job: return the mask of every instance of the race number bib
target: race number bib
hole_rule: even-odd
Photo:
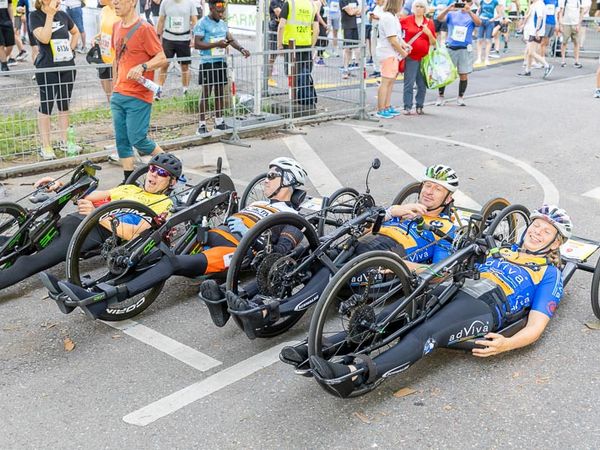
[[[99,45],[101,50],[101,55],[105,57],[110,57],[111,55],[111,35],[106,33],[102,33],[101,32]]]
[[[226,54],[226,48],[216,47],[212,48],[211,49],[211,55],[217,57],[224,57]],[[210,41],[212,43],[217,42],[222,40],[224,38],[211,38]]]
[[[546,7],[546,15],[554,15],[555,13],[555,5],[553,4],[547,4]]]
[[[182,33],[186,31],[185,25],[184,22],[184,17],[178,16],[176,17],[169,17],[169,24],[168,31],[171,31],[175,33]]]
[[[8,7],[8,0],[0,0],[0,8],[5,9],[9,8]]]
[[[466,41],[467,33],[468,28],[464,26],[454,26],[451,35],[451,39],[458,42],[464,42]]]
[[[69,39],[52,39],[50,42],[51,49],[53,57],[53,60],[55,63],[71,61],[73,58],[73,53],[70,47],[70,43]]]

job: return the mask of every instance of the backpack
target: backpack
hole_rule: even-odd
[[[311,74],[306,67],[303,67],[297,76],[296,85],[296,99],[298,103],[302,105],[314,107],[317,102],[317,95],[316,91],[314,87],[314,82]]]

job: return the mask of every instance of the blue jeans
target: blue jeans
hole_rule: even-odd
[[[496,22],[492,21],[488,19],[482,19],[482,24],[479,28],[477,34],[479,39],[483,39],[490,40],[492,39],[493,30]]]
[[[417,86],[416,101],[416,108],[422,108],[424,103],[426,92],[426,85],[425,80],[420,69],[420,61],[416,61],[409,57],[405,58],[404,84],[403,87],[403,93],[404,109],[408,110],[412,109],[413,103],[413,88],[416,82]]]
[[[134,156],[132,147],[135,147],[141,154],[150,154],[157,147],[156,143],[147,137],[152,105],[137,98],[131,96],[127,96],[113,92],[110,103],[117,149],[120,158],[126,158]]]
[[[67,8],[67,13],[71,18],[77,27],[80,33],[84,33],[83,11],[81,7],[75,7],[73,8]]]

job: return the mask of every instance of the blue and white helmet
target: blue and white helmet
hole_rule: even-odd
[[[554,205],[550,205],[544,204],[544,205],[530,214],[530,219],[532,220],[539,218],[548,222],[555,227],[560,235],[566,240],[571,237],[573,225],[570,217],[565,210]]]
[[[283,177],[283,185],[287,187],[294,187],[304,185],[306,181],[307,173],[303,166],[294,159],[286,157],[280,157],[273,160],[269,163],[269,167],[277,167],[282,171]]]

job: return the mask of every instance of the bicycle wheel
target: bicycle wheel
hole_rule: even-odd
[[[318,302],[312,317],[308,338],[308,347],[309,355],[314,355],[338,362],[348,355],[362,353],[374,358],[393,343],[383,345],[382,340],[414,320],[424,306],[415,301],[406,304],[384,330],[379,324],[412,292],[410,271],[397,255],[384,251],[373,251],[362,254],[350,261],[339,270],[330,281]],[[360,395],[371,389],[357,391],[354,395]],[[330,387],[321,384],[328,392],[333,393]]]
[[[600,257],[596,264],[592,280],[591,293],[591,299],[592,309],[595,316],[600,320],[600,261]]]
[[[134,251],[140,250],[148,235],[159,228],[156,213],[148,207],[135,201],[122,200],[112,202],[99,208],[83,220],[75,232],[68,249],[66,273],[69,281],[85,288],[91,288],[101,283],[116,285],[124,283],[154,264],[162,253],[156,249],[158,242],[146,244],[142,251],[145,257],[134,267],[128,267],[129,259]],[[158,297],[165,283],[161,282],[145,292],[121,302],[111,304],[104,313],[99,315],[99,320],[116,321],[128,319],[142,312]],[[128,233],[128,238],[120,237]]]
[[[514,244],[519,242],[530,223],[529,210],[524,206],[517,204],[513,204],[499,211],[491,223],[486,230],[486,234],[490,234],[494,239],[497,246]]]
[[[418,199],[421,188],[421,182],[413,182],[402,189],[396,196],[392,202],[392,205],[400,205],[404,203],[417,203]]]
[[[226,174],[220,174],[202,181],[191,190],[185,205],[190,206],[198,202],[215,196],[222,193],[235,191],[235,187],[232,180]],[[226,218],[237,211],[237,205],[235,202],[231,203],[227,202],[215,208],[207,217],[208,223],[211,228],[223,224]]]
[[[324,226],[323,233],[325,236],[349,220],[355,217],[355,206],[360,194],[354,188],[340,188],[333,193],[329,199],[329,201],[324,213]]]
[[[145,183],[146,175],[148,171],[148,165],[144,164],[134,169],[134,170],[126,179],[124,184],[128,184],[135,185],[143,189]]]
[[[482,224],[482,231],[484,231],[493,221],[500,212],[507,207],[510,206],[510,202],[506,199],[498,197],[490,200],[487,202],[485,204],[481,209],[480,215],[481,215],[483,219]]]
[[[302,295],[302,290],[310,279],[314,268],[310,267],[293,277],[286,276],[296,268],[303,259],[318,247],[319,239],[313,226],[305,219],[295,213],[278,213],[261,220],[253,226],[240,242],[234,254],[227,273],[226,286],[227,290],[242,296],[248,296],[246,286],[254,286],[254,291],[258,290],[258,294],[265,295],[283,302],[290,297]],[[303,233],[303,241],[288,255],[277,254],[273,248],[281,230],[284,226],[294,226]],[[273,337],[286,331],[299,321],[307,309],[302,309],[285,316],[281,316],[279,320],[255,331],[257,337]],[[240,327],[244,327],[239,318],[234,315],[234,318]]]
[[[27,218],[27,211],[18,204],[10,202],[0,202],[0,270],[10,267],[14,262],[18,256],[9,256],[26,240],[26,233],[19,233],[20,226]]]
[[[243,209],[250,204],[256,201],[265,201],[269,199],[264,195],[263,183],[266,179],[266,172],[260,174],[253,178],[244,190],[240,198],[239,205],[239,210]]]

